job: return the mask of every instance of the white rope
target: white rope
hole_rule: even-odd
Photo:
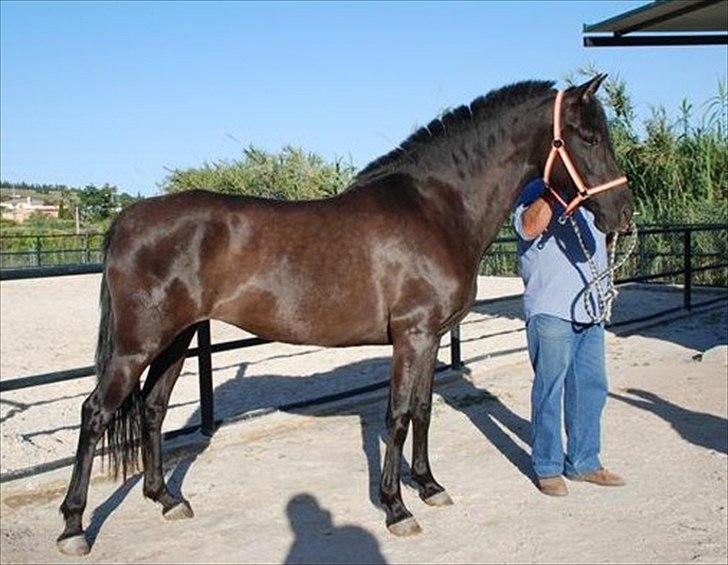
[[[576,220],[571,215],[569,219],[573,228],[579,244],[590,269],[592,280],[586,284],[583,293],[584,308],[590,320],[596,324],[609,321],[611,317],[613,301],[619,293],[614,286],[614,272],[623,266],[636,247],[637,241],[637,227],[633,225],[630,243],[626,252],[619,261],[615,263],[617,242],[619,234],[615,231],[606,267],[603,271],[599,272],[593,254],[589,254],[588,250]],[[594,308],[590,299],[594,294],[596,296],[597,309]],[[599,283],[606,278],[607,282],[606,289]]]

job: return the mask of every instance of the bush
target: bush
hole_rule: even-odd
[[[199,188],[220,192],[290,200],[295,199],[317,199],[332,196],[342,191],[353,179],[355,172],[354,166],[341,160],[328,162],[318,155],[288,145],[278,154],[270,153],[250,146],[244,150],[241,158],[230,161],[207,162],[202,167],[172,170],[162,185],[164,192],[175,192]]]
[[[614,77],[607,81],[601,98],[609,117],[615,153],[621,167],[630,180],[636,199],[636,210],[640,215],[637,220],[642,224],[693,223],[715,223],[728,221],[728,93],[725,82],[719,82],[716,95],[698,107],[701,113],[697,117],[695,106],[684,99],[678,111],[678,118],[671,120],[662,106],[652,108],[651,116],[638,126],[635,120],[632,103],[624,81]],[[590,68],[579,72],[588,75],[594,73]]]

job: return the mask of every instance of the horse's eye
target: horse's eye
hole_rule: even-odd
[[[599,139],[595,136],[584,136],[583,139],[586,144],[590,146],[595,146],[599,144]]]

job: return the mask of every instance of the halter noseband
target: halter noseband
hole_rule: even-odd
[[[584,201],[598,193],[623,185],[628,183],[627,177],[623,176],[608,182],[589,188],[585,185],[572,160],[566,148],[566,144],[561,135],[561,115],[564,93],[561,89],[556,95],[554,111],[553,138],[550,151],[545,165],[543,179],[546,186],[555,198],[565,209],[560,219],[562,223],[566,221]],[[560,157],[577,189],[578,193],[568,204],[550,184],[551,173],[557,156]]]

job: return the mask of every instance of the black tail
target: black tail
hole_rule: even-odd
[[[140,468],[139,460],[143,422],[142,396],[139,383],[116,411],[108,425],[102,445],[102,450],[108,461],[108,471],[116,479],[121,471],[124,480]],[[113,378],[113,374],[109,373],[109,365],[114,354],[115,340],[115,321],[107,279],[106,271],[108,252],[116,226],[115,221],[106,233],[103,246],[105,268],[102,276],[100,298],[101,315],[96,354],[96,373],[99,381]]]

